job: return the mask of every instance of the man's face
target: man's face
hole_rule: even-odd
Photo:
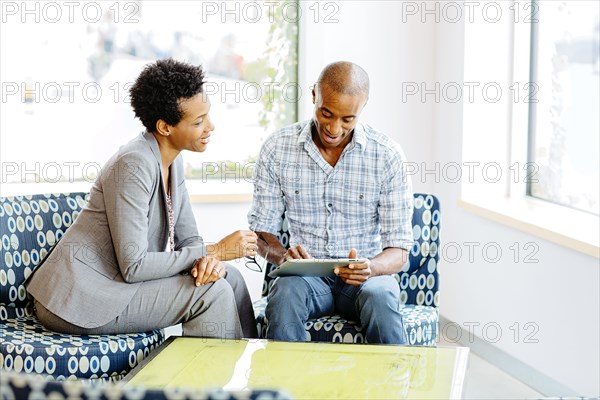
[[[313,92],[313,99],[315,104],[314,119],[317,131],[314,140],[318,147],[326,149],[343,148],[350,142],[352,132],[358,121],[358,118],[367,100],[367,93],[354,95],[338,93],[332,90],[326,85],[315,85]]]
[[[173,127],[173,133],[170,138],[173,146],[179,150],[187,150],[197,152],[204,152],[210,140],[210,136],[215,127],[212,123],[208,114],[211,106],[209,99],[203,92],[193,97],[182,101],[180,105],[183,115],[179,123]]]

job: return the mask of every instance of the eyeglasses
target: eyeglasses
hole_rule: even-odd
[[[263,269],[259,264],[256,259],[257,256],[247,256],[245,257],[246,259],[245,266],[252,271],[262,273]],[[270,246],[268,246],[268,242],[260,235],[257,237],[267,244],[267,252],[265,255],[264,260],[265,258],[265,263],[268,263],[267,259],[270,250]]]
[[[246,268],[250,269],[252,271],[262,273],[263,269],[259,264],[256,259],[257,256],[246,256],[247,261],[245,263]],[[269,252],[270,249],[269,246],[266,254],[264,258],[265,260],[265,264],[268,263],[267,259]]]

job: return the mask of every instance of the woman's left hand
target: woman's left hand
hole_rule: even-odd
[[[255,232],[248,230],[239,230],[230,234],[215,244],[210,244],[206,246],[209,255],[215,256],[222,261],[228,261],[248,256],[255,256],[257,253],[258,246],[257,242],[258,238]]]
[[[201,258],[196,260],[191,270],[191,274],[195,279],[196,286],[198,286],[214,282],[225,276],[225,265],[215,257],[211,256],[204,256]]]

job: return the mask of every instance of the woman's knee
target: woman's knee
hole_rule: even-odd
[[[220,279],[210,284],[212,285],[208,292],[214,293],[214,295],[221,299],[226,298],[230,298],[234,299],[234,289],[231,282],[225,279]]]
[[[230,264],[226,263],[225,262],[226,273],[225,278],[227,281],[234,282],[244,282],[244,279],[240,271],[234,266]]]
[[[210,288],[204,292],[196,291],[192,293],[193,299],[189,313],[189,319],[193,318],[207,311],[212,306],[216,304],[228,304],[230,303],[235,304],[235,297],[233,289],[230,284],[223,279],[220,279],[210,284]]]
[[[230,284],[223,279],[221,279],[211,284],[211,288],[193,304],[192,308],[189,313],[189,317],[183,322],[183,336],[213,337],[235,339],[242,338],[242,333],[233,290]]]

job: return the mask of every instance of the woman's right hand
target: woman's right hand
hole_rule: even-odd
[[[207,246],[207,250],[210,255],[222,261],[227,261],[249,256],[256,256],[258,247],[257,242],[258,238],[255,232],[248,230],[240,230],[232,233],[215,244]]]

